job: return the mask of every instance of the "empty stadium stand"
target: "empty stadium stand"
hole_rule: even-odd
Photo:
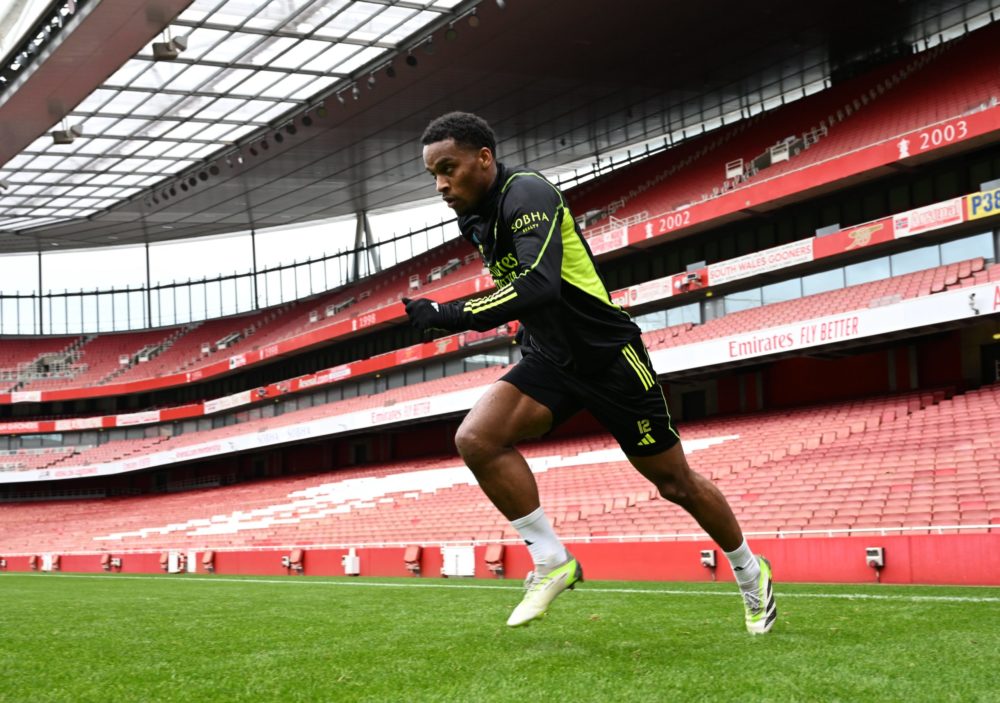
[[[995,25],[945,45],[879,69],[773,111],[701,137],[568,193],[575,215],[601,211],[620,220],[652,217],[726,193],[745,184],[778,176],[920,128],[996,106],[1000,98],[1000,81],[989,58],[1000,31]],[[608,218],[591,218],[588,234],[599,232]],[[727,178],[727,164],[739,162],[742,175]],[[913,144],[911,153],[916,153],[921,145]]]
[[[786,535],[887,531],[927,532],[1000,530],[1000,482],[995,471],[1000,455],[1000,384],[961,394],[945,390],[893,395],[793,410],[714,419],[682,427],[692,466],[710,476],[725,491],[747,533]],[[457,457],[437,457],[395,464],[381,464],[183,493],[94,500],[7,504],[0,513],[0,551],[11,553],[30,551],[67,553],[99,549],[233,548],[254,546],[441,543],[451,541],[499,542],[517,537],[501,515],[490,505]],[[599,435],[525,445],[525,454],[533,466],[547,511],[567,539],[677,539],[701,534],[689,516],[656,496],[651,486],[629,466],[608,436]]]
[[[1000,281],[1000,264],[989,264],[981,257],[828,292],[732,313],[698,325],[688,323],[651,331],[642,335],[647,346],[651,350],[693,343],[828,315],[898,302],[902,300],[991,281]],[[426,396],[442,390],[455,390],[491,380],[501,373],[497,368],[398,389],[387,393],[337,403],[338,413]],[[103,460],[126,457],[136,453],[129,449],[116,454],[115,442],[110,442],[99,454],[77,450],[59,457],[58,463],[62,466],[87,464],[100,455]],[[211,431],[170,438],[170,447],[210,440],[217,431]],[[22,468],[46,468],[31,461],[22,463],[14,453],[7,469]],[[251,425],[241,424],[225,429],[227,435],[251,431]],[[304,419],[321,416],[329,412],[328,406],[320,406],[316,411],[297,418]],[[288,424],[285,418],[275,418],[270,424]]]

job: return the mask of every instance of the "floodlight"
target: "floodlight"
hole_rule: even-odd
[[[175,60],[188,46],[187,37],[183,36],[179,36],[171,38],[164,42],[154,42],[152,46],[154,60],[160,61],[169,60]]]
[[[73,125],[61,130],[53,130],[51,134],[54,144],[59,145],[67,145],[73,143],[75,138],[83,136],[82,125]]]

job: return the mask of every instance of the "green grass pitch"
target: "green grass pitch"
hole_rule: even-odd
[[[557,599],[545,620],[517,630],[505,627],[505,619],[521,595],[519,582],[427,579],[381,579],[35,574],[0,573],[0,701],[51,702],[244,701],[643,701],[1000,701],[1000,589],[777,584],[779,619],[771,635],[753,638],[743,630],[741,604],[731,584],[685,584],[589,582]]]

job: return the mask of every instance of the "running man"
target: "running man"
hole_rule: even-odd
[[[424,163],[444,201],[456,212],[462,236],[479,249],[496,285],[493,293],[473,300],[438,303],[428,299],[402,300],[414,327],[450,331],[487,330],[517,318],[524,329],[523,358],[481,397],[460,425],[455,438],[457,449],[490,500],[511,523],[527,545],[534,563],[523,598],[506,621],[513,628],[541,617],[558,595],[583,580],[582,568],[557,537],[540,504],[535,478],[515,446],[523,440],[542,436],[585,407],[615,437],[632,465],[655,485],[660,495],[687,510],[727,555],[744,599],[746,627],[751,634],[764,634],[772,628],[776,615],[770,564],[750,551],[728,502],[712,483],[690,469],[637,326],[620,306],[613,304],[589,249],[559,190],[536,171],[510,168],[497,161],[495,135],[482,117],[455,111],[430,122],[422,137]]]

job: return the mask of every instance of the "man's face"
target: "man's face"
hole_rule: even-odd
[[[434,177],[436,190],[440,193],[447,205],[459,215],[465,214],[474,210],[491,187],[496,174],[495,163],[491,151],[485,147],[478,149],[457,144],[454,139],[451,138],[423,146],[423,157],[426,169]]]

